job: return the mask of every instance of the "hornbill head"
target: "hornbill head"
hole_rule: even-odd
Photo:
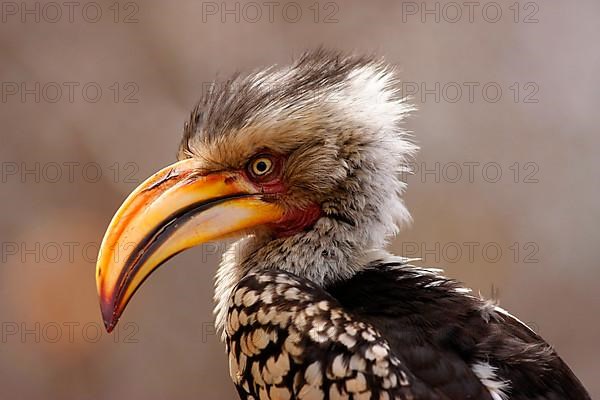
[[[108,331],[112,330],[136,290],[155,269],[177,253],[202,243],[233,237],[241,237],[226,254],[217,276],[217,320],[220,325],[224,316],[224,304],[236,283],[248,272],[262,268],[285,270],[307,278],[319,286],[350,277],[364,266],[369,253],[383,248],[388,237],[396,232],[398,224],[410,218],[400,197],[405,185],[400,178],[416,148],[400,125],[405,115],[411,108],[400,95],[393,69],[379,59],[350,56],[319,50],[305,55],[288,67],[267,69],[217,85],[200,101],[186,125],[178,156],[179,161],[161,170],[142,183],[124,202],[111,221],[101,246],[97,264],[97,284],[104,321]]]

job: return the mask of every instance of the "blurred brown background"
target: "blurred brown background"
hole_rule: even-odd
[[[414,216],[414,224],[392,242],[394,252],[424,259],[425,264],[440,267],[488,297],[494,297],[553,344],[594,396],[600,396],[598,339],[600,335],[597,255],[600,187],[598,183],[598,125],[600,53],[600,4],[596,1],[473,2],[469,7],[460,2],[257,2],[253,3],[127,1],[1,3],[0,35],[1,118],[0,305],[0,392],[4,398],[37,399],[235,399],[223,349],[212,327],[212,278],[221,253],[212,246],[194,249],[174,258],[151,278],[129,306],[115,336],[102,331],[94,278],[94,263],[99,241],[112,215],[127,193],[150,173],[173,161],[183,124],[191,108],[212,79],[270,64],[288,62],[293,56],[318,45],[379,54],[401,67],[405,94],[411,94],[420,111],[407,122],[422,148],[409,181],[407,203]]]

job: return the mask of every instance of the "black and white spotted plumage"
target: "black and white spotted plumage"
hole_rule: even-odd
[[[469,294],[456,283],[433,271],[402,264],[396,260],[380,261],[372,263],[353,278],[323,289],[307,280],[283,271],[261,271],[247,275],[236,287],[230,300],[225,331],[232,378],[242,399],[451,399],[522,400],[589,399],[581,384],[548,344],[513,317]]]
[[[263,271],[245,277],[237,286],[230,301],[226,327],[226,341],[229,354],[231,376],[242,399],[303,399],[307,400],[328,399],[399,399],[441,399],[446,398],[428,387],[411,373],[409,369],[391,352],[388,342],[369,324],[355,318],[345,311],[336,299],[309,281],[285,272]]]

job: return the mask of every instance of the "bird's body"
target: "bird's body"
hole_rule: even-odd
[[[271,69],[236,78],[205,96],[187,122],[177,163],[155,174],[134,191],[116,214],[102,244],[97,271],[102,310],[108,330],[112,329],[133,293],[153,270],[173,255],[199,243],[234,236],[242,236],[224,256],[217,275],[215,296],[217,327],[222,330],[229,357],[230,374],[242,400],[392,399],[583,400],[590,398],[572,372],[543,339],[505,311],[480,298],[434,270],[416,267],[384,250],[387,241],[409,217],[401,198],[405,185],[400,178],[416,148],[400,125],[411,108],[398,93],[394,71],[380,59],[348,56],[320,50],[303,56],[289,67]],[[114,257],[121,246],[128,246],[124,256]]]
[[[391,256],[373,262],[354,278],[323,289],[305,279],[280,271],[266,271],[249,274],[238,284],[229,302],[225,330],[231,377],[242,399],[477,399],[497,400],[587,399],[587,394],[570,370],[547,343],[527,327],[501,309],[471,295],[456,282],[440,276],[438,272],[408,265],[401,259]]]

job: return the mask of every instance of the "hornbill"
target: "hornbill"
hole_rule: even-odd
[[[270,400],[299,399],[488,399],[590,399],[584,388],[553,348],[518,319],[434,270],[411,265],[411,261],[385,252],[385,244],[410,217],[401,198],[406,184],[401,180],[417,147],[401,124],[412,108],[399,92],[396,70],[380,58],[348,55],[321,49],[306,53],[289,66],[268,68],[212,87],[195,108],[185,126],[177,161],[146,180],[126,199],[110,223],[101,246],[97,266],[97,284],[104,323],[112,331],[130,298],[152,271],[177,253],[202,243],[233,237],[239,238],[224,255],[216,276],[216,322],[228,351],[230,375],[242,399]]]

